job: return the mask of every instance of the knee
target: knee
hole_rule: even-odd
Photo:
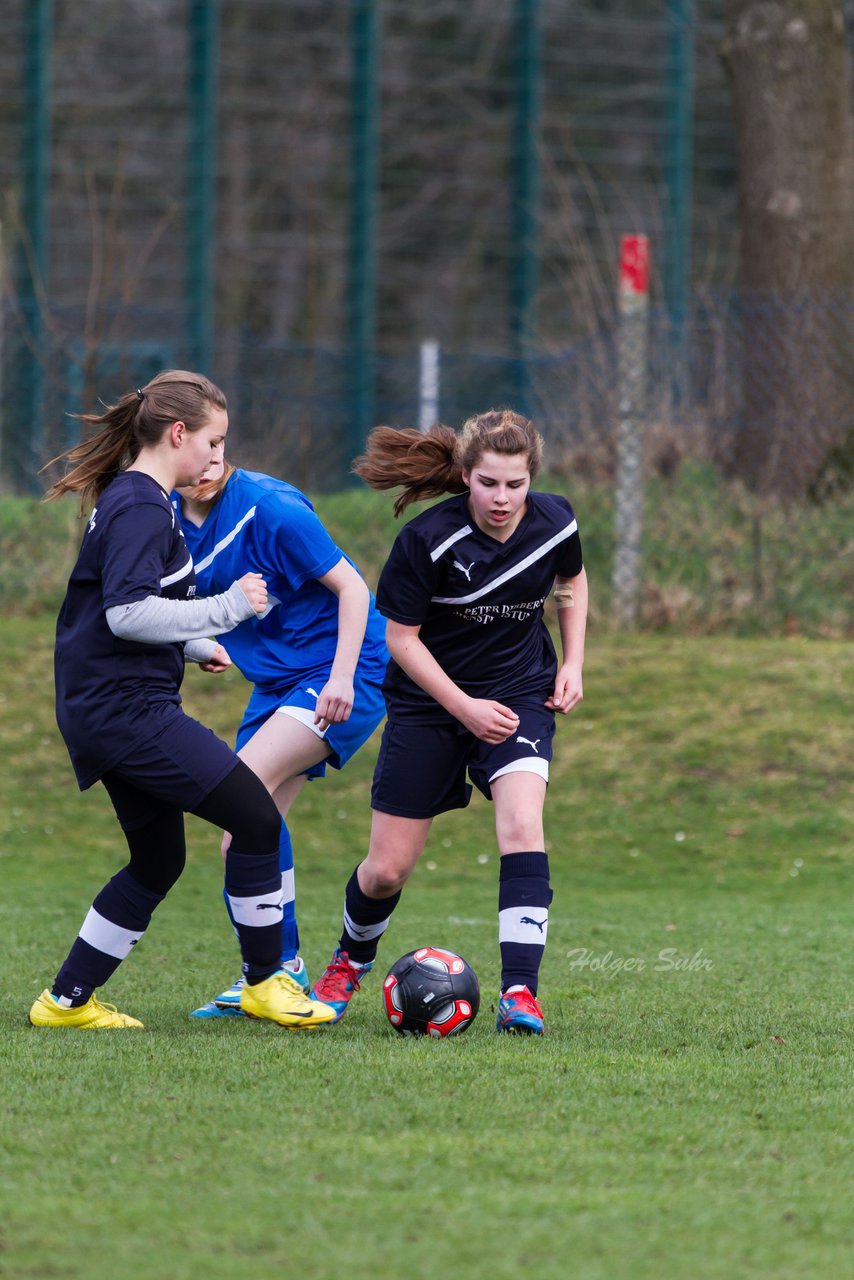
[[[544,848],[544,832],[541,814],[508,813],[497,824],[497,840],[500,852],[530,851]]]
[[[400,891],[408,879],[409,867],[403,865],[391,856],[369,855],[359,869],[358,876],[361,889],[369,898],[387,898]]]
[[[144,888],[164,898],[181,876],[185,866],[186,856],[183,846],[172,850],[167,849],[161,850],[157,856],[131,856],[126,869],[131,877]]]
[[[269,804],[262,815],[258,815],[262,830],[259,836],[259,847],[266,849],[278,849],[282,819],[271,796]]]
[[[249,850],[266,851],[278,848],[281,828],[281,817],[271,797],[265,792],[265,802],[248,808],[240,817],[241,821],[235,821],[231,834],[231,842],[236,850],[245,851]]]

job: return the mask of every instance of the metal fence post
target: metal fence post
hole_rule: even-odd
[[[647,236],[622,236],[621,242],[619,292],[618,376],[619,410],[615,507],[615,543],[613,569],[614,618],[620,628],[633,628],[638,622],[640,595],[641,542],[644,495],[643,460],[643,426],[647,361],[649,252]]]
[[[671,333],[671,389],[675,408],[683,411],[690,398],[687,340],[687,310],[691,270],[692,178],[694,127],[696,0],[667,0],[665,11],[667,50],[665,69],[665,133],[664,144],[665,211],[663,265],[663,286]]]
[[[510,337],[513,354],[516,358],[515,379],[516,409],[527,416],[532,414],[532,391],[528,362],[535,337],[538,281],[540,165],[539,149],[542,41],[538,0],[515,0],[516,69],[515,74],[515,120],[511,155],[512,175],[512,220],[511,231],[512,259],[510,283]]]
[[[187,277],[188,283],[188,344],[191,366],[207,375],[214,375],[213,362],[215,296],[215,242],[217,175],[217,136],[219,21],[219,0],[193,0],[189,13],[189,36],[190,54],[189,77]]]
[[[351,172],[348,283],[348,338],[350,369],[350,389],[351,449],[354,454],[361,451],[366,435],[374,424],[375,398],[377,253],[377,193],[379,166],[379,67],[380,17],[379,0],[353,0],[351,21],[352,63],[352,105],[350,151]]]
[[[53,35],[53,0],[34,0],[24,8],[23,110],[21,161],[21,230],[16,248],[14,277],[18,309],[18,332],[9,355],[10,368],[7,390],[7,421],[20,424],[20,432],[11,427],[6,437],[5,462],[16,488],[25,492],[38,492],[37,472],[43,461],[44,419],[44,355],[45,307],[48,299],[50,147],[51,139],[51,66]]]

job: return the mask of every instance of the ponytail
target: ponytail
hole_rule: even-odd
[[[449,493],[462,493],[467,489],[462,479],[462,469],[456,458],[457,438],[453,430],[437,423],[426,434],[410,429],[397,429],[385,426],[377,427],[369,434],[365,453],[355,460],[351,469],[372,488],[382,490],[403,486],[404,492],[395,500],[394,513],[397,517],[412,503]]]
[[[77,445],[54,458],[47,466],[63,461],[72,467],[44,495],[44,501],[51,501],[67,493],[76,492],[81,495],[80,510],[82,514],[96,502],[103,491],[118,474],[132,465],[144,445],[157,445],[172,422],[183,421],[189,432],[199,430],[207,421],[213,408],[227,409],[226,398],[221,390],[202,375],[182,370],[170,370],[159,373],[145,386],[125,395],[101,414],[72,415],[88,426],[100,429]]]
[[[79,492],[81,496],[80,509],[81,515],[95,503],[103,490],[119,473],[134,461],[139,448],[134,449],[134,425],[142,404],[135,392],[123,397],[102,415],[73,415],[89,425],[103,423],[102,429],[53,460],[48,466],[64,460],[69,464],[76,464],[46,492],[43,501],[51,501],[69,492]]]
[[[373,489],[384,490],[402,486],[403,491],[394,502],[394,513],[397,517],[412,503],[450,493],[461,493],[467,490],[462,471],[470,473],[487,451],[510,456],[525,454],[531,479],[536,475],[542,462],[543,440],[531,421],[507,409],[489,411],[466,420],[458,436],[451,428],[436,423],[426,434],[412,429],[396,429],[385,426],[376,427],[368,436],[365,453],[355,460],[351,469]]]

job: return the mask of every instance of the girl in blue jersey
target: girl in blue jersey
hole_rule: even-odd
[[[179,876],[185,863],[184,812],[189,811],[233,834],[226,864],[226,887],[243,957],[245,1012],[290,1027],[310,1027],[332,1020],[328,1008],[309,1001],[295,981],[279,972],[282,926],[282,896],[278,862],[279,814],[265,787],[248,766],[209,730],[183,713],[179,691],[187,658],[216,673],[229,664],[222,646],[204,637],[229,630],[268,608],[263,576],[244,572],[212,599],[197,599],[192,559],[167,494],[177,485],[197,483],[212,462],[221,459],[228,426],[226,398],[208,379],[186,371],[166,371],[101,414],[82,416],[96,433],[63,456],[76,465],[47,494],[48,499],[70,492],[81,493],[81,511],[92,508],[57,623],[55,662],[57,720],[82,790],[102,780],[129,845],[130,861],[100,890],[53,985],[33,1003],[29,1020],[38,1027],[141,1027],[143,1023],[101,1002],[95,994],[142,937],[154,911]]]
[[[467,806],[471,792],[465,773],[493,803],[500,860],[498,918],[502,970],[497,1030],[541,1035],[544,1023],[536,993],[552,895],[542,819],[557,712],[565,714],[580,702],[588,591],[575,515],[565,499],[529,489],[541,463],[542,439],[528,420],[510,411],[491,411],[467,421],[459,436],[442,426],[426,434],[378,427],[353,469],[375,489],[404,486],[394,514],[414,501],[450,492],[456,495],[416,516],[399,533],[379,581],[376,603],[386,618],[390,662],[385,685],[388,714],[372,788],[373,817],[369,851],[346,885],[343,931],[332,961],[311,992],[340,1018],[374,957],[402,890],[425,845],[432,819],[443,811]],[[543,605],[553,586],[563,653],[559,663],[543,615]]]
[[[238,573],[250,570],[262,574],[268,585],[270,612],[239,624],[228,636],[228,655],[254,687],[236,739],[238,754],[266,784],[281,814],[280,861],[284,906],[282,967],[308,989],[305,965],[298,953],[292,845],[285,818],[307,778],[323,777],[327,763],[340,769],[373,732],[385,714],[382,683],[388,661],[384,622],[362,577],[329,536],[305,495],[288,483],[217,460],[198,487],[183,490],[174,499],[194,563],[198,586],[205,594],[220,592]],[[193,1013],[205,1018],[239,1011],[243,978]]]

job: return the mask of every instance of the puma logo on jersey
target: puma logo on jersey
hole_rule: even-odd
[[[547,922],[547,918],[542,921],[538,921],[531,917],[526,916],[520,918],[520,924],[526,924],[536,926],[539,930],[542,933]]]
[[[466,576],[467,581],[471,581],[470,574],[476,562],[473,561],[467,568],[456,559],[453,563],[454,567]]]
[[[533,751],[538,755],[537,747],[540,739],[534,740],[530,740],[522,736],[517,736],[515,742],[526,744],[532,747]]]

